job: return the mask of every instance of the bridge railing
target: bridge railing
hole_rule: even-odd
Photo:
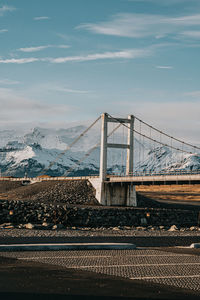
[[[29,181],[34,182],[49,181],[66,180],[86,180],[92,177],[94,178],[98,178],[100,177],[96,175],[94,176],[90,176],[72,177],[61,176],[59,177],[0,177],[0,181]]]
[[[115,173],[113,174],[111,173],[107,175],[107,178],[112,177],[139,177],[168,176],[192,175],[200,175],[200,170],[184,171],[186,170],[177,170],[179,171],[174,171],[162,172],[164,171],[158,172],[136,172],[130,173],[125,175],[124,173]],[[91,174],[87,176],[73,177],[68,177],[64,176],[54,177],[8,177],[0,177],[0,181],[27,181],[36,182],[47,181],[66,180],[86,180],[92,178],[99,178],[99,175],[95,174]]]
[[[196,175],[200,174],[200,170],[193,170],[189,171],[185,170],[178,170],[174,171],[169,171],[151,172],[137,172],[139,171],[131,172],[127,173],[129,174],[119,173],[111,173],[107,176],[118,177],[126,177],[130,176],[130,177],[153,176],[161,176],[179,175]]]

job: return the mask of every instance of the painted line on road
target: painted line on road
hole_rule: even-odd
[[[46,259],[52,259],[50,258],[57,259],[71,259],[76,258],[74,259],[83,258],[99,258],[103,257],[104,258],[109,258],[113,256],[40,256],[36,257],[28,257],[22,258],[20,257],[16,259],[23,260],[31,260]]]
[[[180,275],[176,276],[162,276],[146,277],[133,277],[128,279],[135,280],[142,280],[157,279],[173,279],[174,277],[174,279],[178,278],[176,279],[181,278],[199,278],[200,276],[200,275]]]
[[[158,264],[160,263],[154,264],[127,264],[113,265],[99,266],[95,265],[91,266],[92,265],[86,266],[69,266],[72,268],[106,268],[123,267],[153,267],[157,266],[155,267],[166,266],[181,266],[185,265],[183,266],[192,265],[199,265],[200,267],[200,262],[196,263],[183,263],[177,264],[173,263],[169,264]]]
[[[32,259],[30,260],[45,259],[51,259],[49,258],[58,259],[69,259],[90,258],[115,258],[115,256],[111,255],[105,256],[98,255],[94,256],[75,256],[66,256],[68,255],[62,256],[55,256],[51,255],[53,256],[45,256],[27,257],[22,257],[24,258],[19,257],[18,259],[23,260],[27,260]],[[133,258],[144,257],[175,257],[179,256],[178,257],[182,256],[186,257],[190,257],[193,255],[184,255],[180,254],[168,255],[147,255],[141,254],[143,255],[128,255],[125,257],[135,257]],[[117,255],[116,256],[116,258],[118,258]]]

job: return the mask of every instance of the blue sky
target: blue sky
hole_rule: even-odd
[[[123,116],[132,113],[160,128],[180,137],[198,142],[200,120],[199,116],[200,108],[200,0],[52,0],[6,0],[0,2],[0,128],[13,127],[27,125],[60,126],[73,121],[82,121],[96,118],[99,114],[105,111],[117,116]]]

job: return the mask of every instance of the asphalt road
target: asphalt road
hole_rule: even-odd
[[[98,299],[124,299],[128,297],[132,299],[200,299],[200,249],[180,248],[173,246],[188,246],[192,243],[200,242],[200,235],[192,232],[178,233],[158,232],[152,233],[144,232],[130,233],[126,237],[123,232],[117,232],[118,236],[110,235],[106,232],[101,236],[91,232],[75,232],[76,236],[67,236],[68,232],[56,232],[50,233],[45,231],[41,237],[41,232],[25,231],[3,231],[0,238],[0,244],[23,243],[56,243],[73,242],[77,243],[84,242],[125,242],[137,244],[138,250],[108,250],[50,251],[0,252],[0,299],[55,299]]]
[[[0,253],[0,259],[1,263],[0,268],[0,292],[1,299],[16,299],[16,297],[34,299],[76,299],[106,299],[110,298],[117,299],[122,299],[129,297],[132,299],[199,299],[200,295],[200,250],[194,249],[161,248],[159,249],[115,250],[47,251],[16,252]]]

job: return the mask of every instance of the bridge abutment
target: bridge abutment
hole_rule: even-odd
[[[101,204],[107,206],[130,206],[134,207],[137,206],[137,200],[136,195],[135,186],[129,183],[116,183],[102,182],[101,179],[97,178],[92,179],[88,179],[96,191],[96,198],[99,202]]]
[[[104,186],[104,200],[106,204],[106,205],[115,206],[137,206],[137,204],[135,186],[134,186],[130,184],[125,184],[117,183],[119,184],[107,183],[105,181]]]

